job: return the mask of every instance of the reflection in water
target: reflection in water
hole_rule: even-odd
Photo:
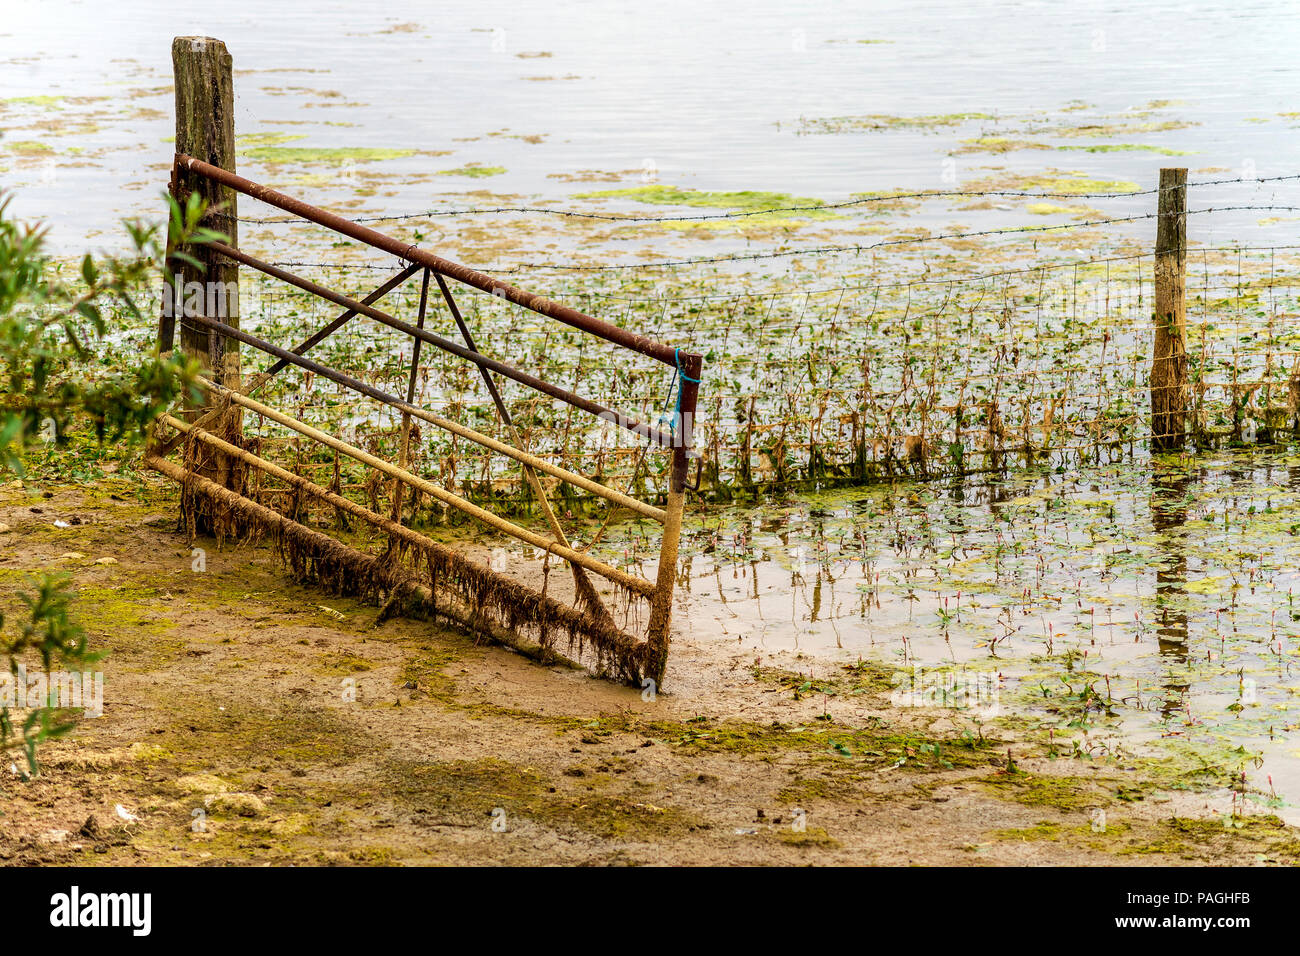
[[[1185,603],[1188,561],[1182,530],[1187,518],[1187,494],[1191,476],[1185,470],[1157,470],[1152,476],[1150,505],[1152,524],[1156,532],[1157,631],[1161,653],[1169,655],[1181,662],[1186,662],[1188,650],[1188,617]]]
[[[1171,664],[1163,683],[1165,694],[1161,710],[1166,719],[1185,709],[1188,684],[1174,675],[1186,672],[1177,665],[1187,664],[1189,653],[1189,634],[1186,595],[1188,560],[1183,531],[1187,516],[1190,473],[1181,467],[1167,468],[1157,464],[1151,479],[1150,509],[1152,524],[1155,531],[1156,603],[1157,616],[1156,629],[1160,656]]]

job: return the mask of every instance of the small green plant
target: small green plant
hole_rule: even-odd
[[[42,700],[32,701],[18,662],[28,651],[34,651],[40,658],[44,673],[48,676],[56,663],[81,669],[103,657],[88,650],[85,631],[70,617],[71,591],[69,574],[47,574],[36,580],[33,592],[20,595],[27,612],[15,626],[9,628],[4,614],[0,612],[0,634],[9,664],[17,707],[27,707],[27,714],[21,726],[13,722],[9,706],[0,704],[0,753],[21,750],[27,768],[18,770],[23,780],[37,772],[36,750],[39,743],[65,734],[75,726],[75,721],[64,715],[57,691],[49,689]]]
[[[160,283],[174,262],[198,263],[184,248],[225,237],[200,225],[207,210],[200,196],[194,194],[183,208],[169,197],[169,240],[161,240],[159,224],[124,223],[132,250],[124,256],[83,256],[74,276],[68,278],[46,252],[44,229],[18,223],[8,216],[10,197],[0,198],[0,474],[26,474],[24,455],[35,444],[66,445],[73,425],[86,426],[100,444],[140,441],[153,420],[194,385],[197,369],[181,356],[152,353],[119,358],[108,369],[98,362],[93,345],[104,344],[118,319],[136,328],[147,322],[136,301],[151,281]],[[75,725],[62,709],[50,675],[55,668],[78,671],[100,658],[89,650],[85,633],[72,616],[73,589],[68,575],[46,574],[34,578],[29,591],[18,594],[22,613],[0,614],[0,653],[8,672],[0,700],[0,754],[22,753],[25,765],[24,778],[38,772],[37,747],[43,742],[66,733]],[[25,662],[37,656],[45,677],[29,687]]]
[[[91,343],[102,342],[110,331],[108,313],[138,327],[148,324],[136,300],[150,281],[161,281],[168,265],[176,261],[199,265],[184,247],[220,238],[220,234],[199,225],[206,210],[201,198],[195,193],[183,209],[170,196],[171,247],[158,238],[159,225],[124,222],[133,252],[98,260],[86,253],[75,278],[67,280],[46,255],[44,229],[18,223],[7,216],[10,197],[0,198],[0,470],[24,474],[21,452],[41,435],[61,445],[75,416],[88,422],[99,442],[142,437],[149,423],[193,384],[195,372],[180,355],[147,354],[109,372],[95,366]]]

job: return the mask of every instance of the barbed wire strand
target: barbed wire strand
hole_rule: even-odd
[[[1148,213],[1135,216],[1038,226],[1015,227],[902,238],[872,243],[815,247],[810,248],[632,263],[596,264],[523,263],[512,266],[488,269],[489,274],[516,274],[527,270],[593,272],[672,267],[848,253],[860,253],[888,247],[950,240],[1013,234],[1051,232],[1160,218],[1161,213]],[[274,264],[282,267],[359,269],[388,271],[391,267],[364,263],[351,264],[297,261],[279,261]],[[1187,215],[1234,211],[1279,211],[1300,212],[1300,206],[1253,205],[1216,207],[1186,211]],[[987,274],[991,276],[1037,271],[1043,266],[1034,266],[1016,270]],[[1104,258],[1057,264],[1054,268],[1108,261]],[[1264,250],[1295,248],[1291,246],[1258,247]],[[1247,247],[1225,247],[1234,251],[1252,251]],[[980,276],[958,277],[954,280],[973,280]],[[1115,258],[1140,258],[1142,254]]]
[[[1159,187],[1140,191],[1080,193],[1076,192],[1041,192],[1006,190],[977,190],[927,191],[869,196],[832,203],[789,206],[737,212],[683,216],[633,216],[558,209],[536,206],[508,206],[451,210],[430,210],[426,212],[383,216],[361,217],[349,220],[356,224],[450,217],[507,214],[543,214],[564,217],[628,223],[686,222],[739,219],[785,212],[815,212],[850,208],[869,204],[914,199],[970,197],[1102,199],[1139,197],[1159,194],[1163,189],[1172,190],[1181,187]],[[1300,179],[1300,174],[1289,174],[1284,176],[1211,180],[1188,183],[1185,188],[1232,184],[1277,182]],[[274,225],[310,221],[299,217],[253,218],[239,217],[238,222],[249,224]]]

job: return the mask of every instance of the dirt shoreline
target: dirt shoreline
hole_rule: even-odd
[[[1157,761],[1051,758],[1043,741],[1009,723],[972,731],[946,711],[890,706],[887,673],[872,667],[845,668],[831,697],[800,692],[801,678],[720,648],[679,612],[668,691],[654,698],[562,667],[546,667],[429,622],[397,619],[376,626],[377,608],[293,583],[270,546],[201,541],[207,569],[195,572],[190,542],[176,530],[174,489],[152,474],[91,485],[7,484],[0,495],[0,606],[11,612],[28,572],[71,571],[80,596],[75,608],[96,649],[105,651],[105,712],[43,752],[43,773],[26,784],[5,767],[0,778],[0,864],[436,864],[889,864],[958,865],[1293,864],[1300,860],[1300,832],[1261,812],[1226,824],[1213,781],[1177,777]]]

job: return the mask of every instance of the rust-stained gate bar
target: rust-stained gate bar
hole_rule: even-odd
[[[391,254],[406,261],[427,266],[436,272],[514,303],[670,365],[677,363],[677,349],[596,318],[542,296],[529,293],[471,268],[448,260],[422,249],[244,178],[224,169],[183,153],[176,153],[176,168],[203,176],[227,187]],[[684,363],[688,357],[684,354],[680,356]]]
[[[164,459],[181,439],[288,483],[291,488],[365,521],[388,536],[390,551],[400,542],[429,556],[431,600],[438,602],[439,569],[471,587],[464,593],[482,596],[504,586],[519,591],[517,603],[530,609],[538,640],[546,650],[549,622],[598,645],[602,662],[612,653],[617,676],[630,682],[662,682],[667,662],[672,601],[702,360],[697,352],[685,352],[529,292],[179,152],[172,175],[209,180],[399,257],[407,265],[362,300],[330,290],[221,242],[208,244],[209,254],[256,269],[346,310],[291,350],[206,314],[187,316],[187,321],[221,339],[250,346],[276,359],[267,370],[238,385],[202,379],[212,399],[224,408],[246,409],[395,480],[391,517],[387,518],[261,457],[254,448],[241,447],[205,428],[214,411],[189,423],[173,415],[162,419],[177,435],[154,444],[145,462],[226,507],[239,508],[313,548],[341,549],[395,588],[411,590],[388,576],[390,568],[298,524],[292,515],[268,516],[266,507]],[[647,424],[481,353],[446,280],[455,280],[670,366],[677,385],[677,406],[667,429]],[[670,479],[663,508],[526,452],[494,378],[494,373],[631,431],[658,448],[671,449]],[[485,524],[570,563],[579,601],[574,609],[505,579],[402,525],[402,487],[414,489]],[[549,525],[549,537],[501,517],[410,471],[409,436],[414,418],[517,461]],[[291,364],[388,406],[401,414],[400,460],[394,465],[249,397],[271,378]],[[540,472],[664,525],[655,582],[609,564],[571,545],[541,483]],[[305,355],[327,337],[360,315],[411,337],[414,346],[404,399]],[[511,442],[496,439],[415,405],[415,386],[424,342],[476,365]],[[651,603],[644,640],[619,630],[586,573],[597,574]],[[374,303],[417,273],[422,272],[419,312],[414,326],[376,307]],[[424,328],[430,276],[435,280],[464,344],[440,336]],[[450,611],[447,616],[488,633],[481,606]]]

